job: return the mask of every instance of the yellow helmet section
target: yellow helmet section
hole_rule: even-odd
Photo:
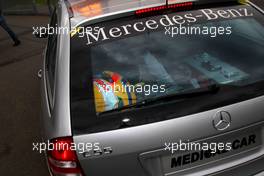
[[[104,71],[100,79],[95,79],[93,84],[94,88],[94,93],[96,108],[96,112],[102,112],[118,108],[121,108],[125,106],[131,105],[136,103],[137,99],[135,94],[131,88],[131,87],[130,83],[125,80],[117,73],[109,71]]]
[[[105,111],[105,106],[106,106],[103,95],[101,94],[99,89],[96,85],[95,83],[93,87],[94,91],[94,96],[95,100],[96,104],[95,102],[96,107],[95,105],[96,109],[96,112],[101,112]]]

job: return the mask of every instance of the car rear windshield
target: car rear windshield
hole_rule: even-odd
[[[242,101],[263,95],[264,65],[264,38],[263,15],[251,6],[245,5],[235,5],[214,8],[196,9],[182,11],[178,12],[168,11],[154,15],[140,14],[99,23],[77,28],[79,32],[72,35],[71,40],[71,71],[70,75],[71,99],[71,113],[73,130],[73,134],[80,134],[104,131],[147,124],[195,113]]]

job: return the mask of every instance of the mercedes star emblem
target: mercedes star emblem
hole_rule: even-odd
[[[231,124],[231,116],[228,112],[224,111],[220,111],[216,113],[213,118],[213,125],[215,129],[221,131],[227,129]]]

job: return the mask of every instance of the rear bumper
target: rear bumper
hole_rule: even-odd
[[[217,173],[212,174],[209,176],[222,176],[231,175],[248,176],[254,175],[257,176],[263,176],[264,174],[264,156],[262,156],[260,157],[250,161],[231,168]]]

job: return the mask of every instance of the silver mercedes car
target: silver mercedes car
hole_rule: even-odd
[[[264,26],[264,11],[253,3],[245,0],[73,0],[61,0],[54,11],[47,31],[48,41],[44,56],[41,81],[42,111],[41,117],[43,142],[46,146],[47,165],[51,175],[56,176],[179,176],[183,175],[198,176],[206,175],[225,176],[264,175]]]

